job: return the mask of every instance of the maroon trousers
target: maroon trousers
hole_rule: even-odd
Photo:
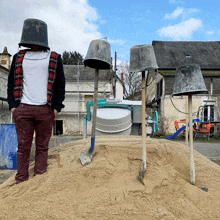
[[[35,105],[20,104],[13,112],[13,113],[18,141],[17,160],[17,173],[15,179],[17,184],[18,183],[28,180],[29,176],[29,171],[28,173],[29,165],[29,161],[32,143],[34,131],[36,132],[35,143],[36,148],[35,155],[35,160],[34,175],[41,174],[45,173],[47,169],[48,149],[49,142],[52,132],[53,123],[55,116],[54,112],[50,112],[48,105],[43,105],[39,106]]]

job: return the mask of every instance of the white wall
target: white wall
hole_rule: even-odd
[[[115,98],[119,99],[123,99],[123,87],[120,81],[118,80],[117,79],[116,86],[116,95],[115,93],[116,97]]]
[[[0,97],[5,98],[7,98],[7,88],[8,76],[8,72],[10,71],[5,71],[4,69],[0,67]]]
[[[169,96],[166,96],[164,102],[164,118],[160,118],[160,120],[163,120],[164,126],[164,132],[167,134],[171,134],[175,133],[174,121],[179,121],[185,119],[186,119],[186,114],[180,113],[183,112],[188,113],[188,100],[186,96],[176,96],[172,97],[173,104],[172,104]],[[202,104],[205,97],[203,96],[193,96],[192,99],[192,112],[194,113],[192,117],[194,119],[198,118],[196,112],[197,114],[198,109]],[[181,112],[177,111],[180,110]],[[175,109],[177,108],[178,110]],[[174,103],[174,107],[173,105]]]

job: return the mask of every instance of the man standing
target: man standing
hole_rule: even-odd
[[[15,178],[16,184],[28,180],[29,176],[29,161],[34,131],[36,132],[35,143],[36,146],[35,159],[34,175],[45,173],[47,169],[48,149],[49,141],[52,133],[52,129],[55,116],[59,113],[64,106],[62,103],[65,97],[65,80],[61,58],[61,56],[55,52],[50,52],[50,49],[48,45],[47,26],[45,22],[35,19],[26,19],[24,22],[22,35],[20,45],[31,49],[21,50],[14,55],[8,79],[8,90],[7,88],[9,108],[13,115],[18,139],[17,162],[17,173]]]

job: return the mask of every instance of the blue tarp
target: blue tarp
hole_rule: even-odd
[[[1,124],[0,131],[0,168],[3,169],[13,169],[11,170],[17,169],[17,158],[16,160],[17,154],[17,136],[14,124]]]

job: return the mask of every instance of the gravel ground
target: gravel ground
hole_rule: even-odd
[[[204,156],[210,159],[211,160],[220,160],[220,143],[211,143],[205,142],[207,143],[201,142],[193,142],[193,148]],[[174,141],[180,143],[185,144],[185,142],[183,141]]]

